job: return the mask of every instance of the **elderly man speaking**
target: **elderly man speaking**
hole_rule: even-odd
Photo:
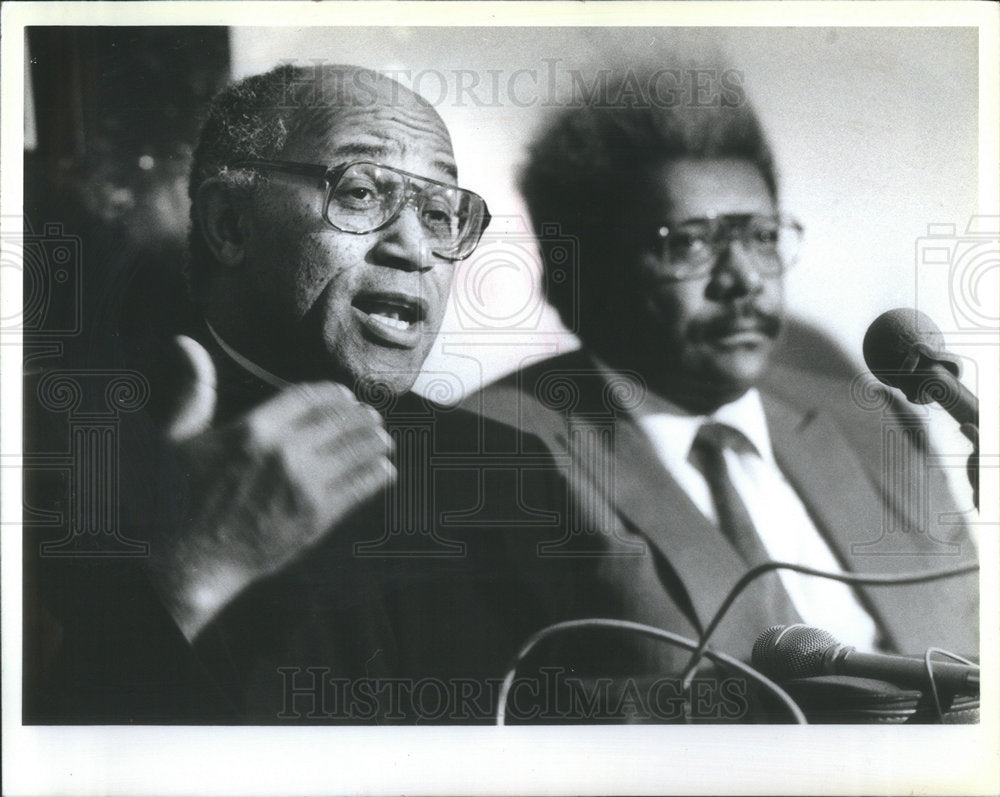
[[[122,506],[131,536],[151,539],[151,557],[141,569],[110,561],[83,579],[80,599],[54,618],[63,635],[41,689],[46,718],[62,721],[483,722],[495,713],[495,683],[533,619],[503,574],[500,528],[560,521],[535,509],[558,502],[558,488],[540,450],[528,468],[515,431],[460,410],[445,412],[410,391],[442,322],[455,264],[472,253],[491,218],[484,199],[459,185],[449,134],[435,109],[399,84],[368,70],[348,66],[284,67],[235,83],[215,99],[195,153],[191,176],[190,288],[198,312],[187,336],[178,337],[174,369],[153,384],[170,410],[157,442],[126,447],[129,472],[148,469],[157,489],[148,507]]]
[[[490,217],[482,197],[454,185],[457,173],[447,129],[433,108],[392,81],[358,69],[326,67],[322,73],[281,71],[245,81],[219,100],[204,129],[192,170],[191,278],[215,357],[189,338],[182,342],[195,379],[172,420],[171,435],[191,448],[219,449],[215,432],[195,433],[210,422],[235,421],[239,449],[226,448],[223,456],[240,456],[240,484],[255,484],[238,499],[252,504],[240,517],[243,559],[237,562],[228,539],[217,552],[212,546],[226,537],[225,496],[204,495],[212,541],[205,544],[202,529],[190,529],[197,541],[176,554],[212,560],[205,585],[203,568],[174,567],[192,578],[169,589],[182,628],[193,637],[213,612],[247,582],[277,569],[395,475],[381,416],[354,396],[377,392],[404,395],[412,385],[441,325],[455,263],[472,253]],[[213,358],[228,374],[218,383]],[[225,473],[227,463],[212,463],[212,468]],[[246,525],[246,513],[258,521]]]

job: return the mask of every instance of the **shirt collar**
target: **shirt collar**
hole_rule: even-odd
[[[697,432],[705,422],[714,421],[728,425],[740,431],[756,449],[761,458],[774,465],[775,460],[760,392],[755,388],[751,388],[743,396],[721,407],[709,415],[692,414],[657,394],[647,393],[647,400],[630,413],[642,428],[670,442],[669,450],[660,451],[663,455],[679,464],[686,461]],[[629,378],[611,368],[598,357],[591,355],[593,361],[606,377]]]
[[[278,389],[282,389],[292,386],[289,382],[273,374],[242,355],[226,343],[206,319],[206,326],[218,345],[227,356],[243,369],[267,384]]]
[[[774,456],[764,410],[760,394],[756,388],[752,388],[740,398],[720,408],[710,416],[710,419],[726,424],[740,431],[754,446],[762,459],[774,464]]]

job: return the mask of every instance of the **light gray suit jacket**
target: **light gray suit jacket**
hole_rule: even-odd
[[[515,542],[526,589],[545,610],[538,623],[587,616],[620,617],[696,638],[746,568],[725,537],[708,521],[664,467],[629,411],[641,399],[625,385],[610,381],[584,352],[573,352],[529,367],[498,381],[468,399],[465,406],[541,438],[567,473],[573,495],[569,530],[557,537],[534,534]],[[847,384],[812,373],[776,369],[760,388],[776,459],[845,570],[860,573],[901,573],[944,568],[974,561],[977,557],[959,512],[928,450],[924,425],[886,392],[866,382]],[[978,652],[978,574],[914,585],[858,588],[859,597],[880,628],[882,648],[917,654],[932,644],[966,654]],[[597,634],[590,638],[556,643],[562,663],[598,674],[668,672],[683,665],[688,654],[656,642]],[[712,647],[748,661],[754,640],[770,625],[787,621],[766,609],[761,592],[753,586],[736,601],[713,636]]]

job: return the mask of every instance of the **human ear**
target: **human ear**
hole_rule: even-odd
[[[214,178],[204,182],[198,189],[196,198],[197,214],[201,233],[207,246],[217,262],[224,266],[236,267],[241,265],[245,257],[249,227],[247,195],[230,184]]]

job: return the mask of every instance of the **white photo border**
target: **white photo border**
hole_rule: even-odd
[[[645,793],[986,794],[1000,791],[997,681],[987,677],[982,688],[982,721],[978,726],[838,727],[749,726],[745,727],[469,728],[46,727],[21,725],[21,613],[20,344],[5,339],[2,354],[2,478],[3,778],[5,794],[470,794]],[[385,25],[622,26],[971,26],[980,29],[980,213],[998,216],[998,6],[979,2],[833,2],[677,3],[645,2],[600,3],[323,2],[4,3],[2,10],[3,119],[0,197],[4,217],[21,213],[25,25],[267,25],[282,26]],[[982,669],[999,673],[997,645],[998,479],[997,377],[1000,367],[981,371],[983,453],[995,463],[982,471]],[[21,307],[21,280],[5,272],[0,294],[5,319]]]

